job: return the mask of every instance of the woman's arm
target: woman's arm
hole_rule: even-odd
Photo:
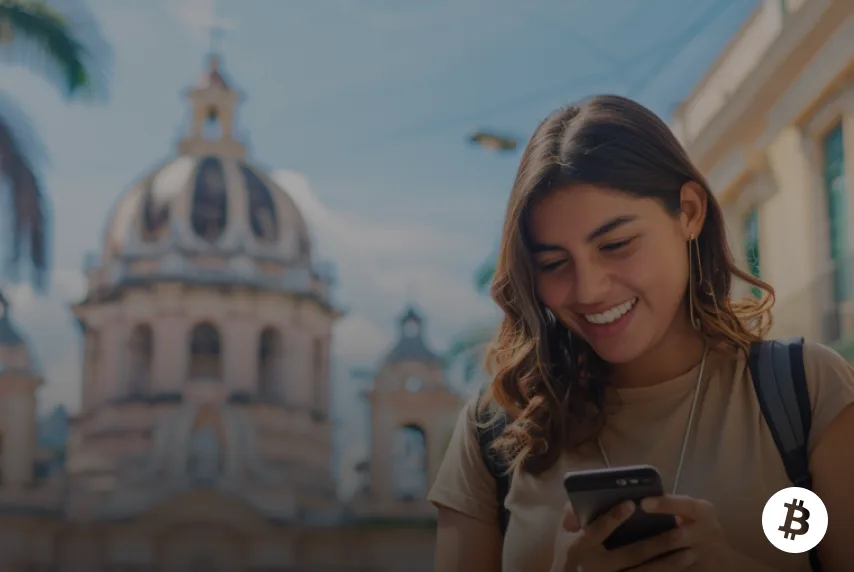
[[[501,572],[502,539],[497,524],[493,526],[446,507],[439,507],[434,569],[438,572]]]
[[[828,526],[826,535],[817,548],[824,572],[846,572],[854,569],[854,543],[851,538],[854,531],[854,403],[844,408],[829,425],[816,444],[811,455],[811,470],[813,478],[813,491],[821,498],[828,511]]]
[[[473,400],[460,413],[449,444],[428,497],[429,501],[438,509],[438,522],[435,555],[435,571],[440,572],[500,572],[503,541],[499,528],[497,504],[496,483],[486,466],[477,436],[476,413],[477,401]]]
[[[817,548],[824,572],[840,572],[854,569],[854,543],[850,540],[854,526],[854,442],[854,369],[849,362],[833,350],[818,344],[807,342],[804,346],[804,362],[812,407],[812,414],[809,443],[810,457],[810,469],[813,481],[813,490],[822,500],[828,512],[828,526],[826,534]]]

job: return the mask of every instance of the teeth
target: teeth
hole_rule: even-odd
[[[600,314],[585,314],[584,317],[589,323],[598,324],[607,324],[617,320],[631,310],[634,305],[637,301],[637,298],[633,298]]]

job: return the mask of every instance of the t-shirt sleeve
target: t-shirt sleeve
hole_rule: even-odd
[[[460,412],[449,444],[433,485],[428,495],[428,500],[435,506],[449,508],[481,521],[497,524],[498,517],[495,480],[489,472],[483,459],[477,436],[476,416],[477,398]]]
[[[828,427],[845,407],[854,402],[854,368],[835,351],[821,344],[807,342],[804,346],[804,365],[812,408],[812,416],[809,440],[809,450],[812,451]]]

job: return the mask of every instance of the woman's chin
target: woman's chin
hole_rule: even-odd
[[[594,350],[599,357],[608,363],[613,364],[622,364],[629,363],[637,359],[643,352],[625,345],[621,346],[617,345],[603,344],[607,347],[599,347],[593,346]]]

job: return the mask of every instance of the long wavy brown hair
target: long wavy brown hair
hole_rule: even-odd
[[[726,347],[734,351],[747,351],[751,342],[761,340],[770,326],[774,292],[769,285],[736,267],[727,242],[721,208],[703,177],[667,125],[651,111],[624,96],[600,95],[553,112],[536,129],[523,154],[508,204],[491,295],[505,314],[488,353],[487,368],[494,377],[482,403],[498,406],[508,421],[503,434],[493,443],[511,471],[520,468],[536,475],[552,466],[561,453],[598,432],[604,420],[605,391],[608,383],[608,364],[594,353],[591,347],[552,317],[538,298],[528,228],[531,203],[554,189],[576,184],[587,184],[620,190],[630,195],[656,199],[673,217],[679,216],[682,185],[694,181],[706,192],[707,204],[704,224],[695,246],[686,296],[693,295],[694,316],[700,321],[700,331],[712,347]],[[761,297],[731,300],[731,287],[734,276],[765,292]]]

